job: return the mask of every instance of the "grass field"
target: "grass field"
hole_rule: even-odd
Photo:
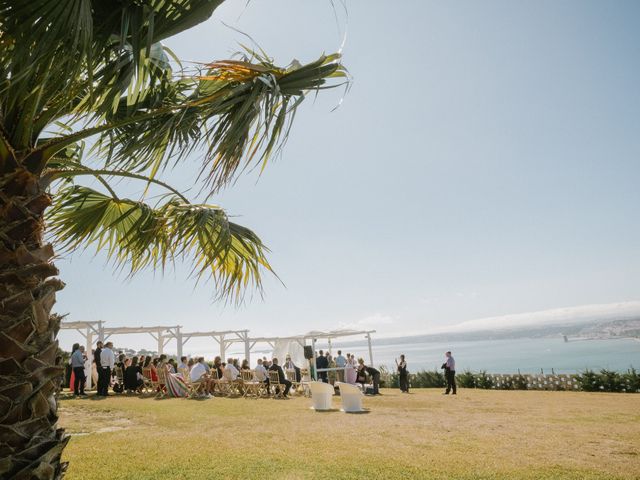
[[[205,400],[161,399],[114,396],[105,399],[61,400],[60,423],[73,436],[63,457],[70,462],[68,480],[98,478],[123,479],[379,479],[640,479],[640,395],[599,393],[462,390],[457,397],[442,396],[440,390],[427,389],[407,395],[385,389],[382,396],[364,399],[368,414],[347,414],[337,411],[322,413],[310,410],[310,399],[300,397],[289,400],[216,398]],[[334,407],[339,408],[340,397],[334,397]]]

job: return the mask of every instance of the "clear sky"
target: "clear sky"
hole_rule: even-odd
[[[249,175],[214,200],[259,234],[272,251],[270,259],[284,285],[267,276],[264,301],[257,297],[239,309],[212,303],[212,285],[195,285],[187,278],[189,268],[180,266],[163,277],[146,272],[129,281],[109,269],[103,257],[81,252],[57,261],[67,287],[59,295],[56,310],[74,320],[106,320],[109,326],[153,324],[182,325],[188,330],[247,328],[259,335],[286,335],[345,326],[375,328],[383,335],[426,333],[469,320],[564,307],[640,300],[640,161],[640,2],[539,1],[524,2],[347,1],[348,17],[337,3],[338,26],[330,0],[227,0],[209,21],[166,42],[181,59],[207,61],[228,57],[245,38],[222,22],[248,33],[283,66],[294,58],[305,62],[338,50],[343,38],[337,27],[348,32],[343,59],[355,79],[340,108],[332,112],[341,92],[309,98],[300,112],[284,153],[261,176]],[[194,161],[163,178],[184,188],[191,185],[197,171]],[[152,338],[136,340],[121,337],[121,344],[153,346]],[[62,342],[77,339],[64,332]]]

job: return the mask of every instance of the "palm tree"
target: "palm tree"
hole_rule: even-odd
[[[65,469],[59,458],[68,439],[58,427],[54,386],[62,368],[54,365],[60,317],[51,314],[56,292],[64,286],[53,263],[54,248],[66,251],[91,245],[106,252],[116,265],[129,265],[132,273],[147,267],[161,269],[175,258],[192,262],[194,276],[212,279],[218,297],[238,302],[248,288],[260,288],[261,273],[270,269],[262,242],[251,230],[231,222],[222,208],[205,203],[191,203],[186,196],[160,179],[162,172],[179,164],[191,152],[202,152],[201,188],[210,195],[229,184],[242,170],[261,167],[286,139],[294,113],[307,92],[335,86],[324,82],[346,74],[337,55],[323,56],[313,63],[278,68],[265,54],[247,51],[239,58],[184,68],[160,42],[209,18],[221,0],[0,0],[0,477],[23,479],[61,478]],[[165,190],[153,200],[124,198],[116,193],[123,179],[142,182],[146,190]]]

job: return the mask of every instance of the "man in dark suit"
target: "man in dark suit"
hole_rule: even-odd
[[[285,376],[284,372],[281,366],[279,366],[277,358],[273,358],[272,363],[269,369],[271,371],[275,371],[278,373],[279,383],[285,385],[284,396],[286,398],[292,385],[291,381],[287,380]],[[276,390],[277,394],[279,391],[277,388]]]
[[[316,359],[316,369],[323,369],[329,367],[328,359],[324,356],[323,350],[320,350],[318,355]],[[318,372],[317,375],[319,380],[328,383],[328,374],[327,370],[322,372]]]
[[[362,366],[364,366],[364,369],[371,378],[373,386],[373,395],[380,395],[379,389],[380,377],[380,371],[373,367],[364,365],[364,362],[361,358],[359,361]]]
[[[105,376],[101,367],[101,354],[103,346],[103,342],[98,341],[96,345],[96,349],[95,349],[93,358],[96,366],[98,377],[96,388],[98,395],[101,395],[103,391],[103,387],[106,381],[108,385],[108,379],[103,378]]]

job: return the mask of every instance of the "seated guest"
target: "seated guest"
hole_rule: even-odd
[[[236,381],[240,374],[239,370],[234,366],[232,358],[229,358],[226,366],[224,369],[223,376],[226,381],[231,382]]]
[[[169,396],[177,398],[183,398],[188,396],[188,388],[185,379],[183,379],[181,375],[173,372],[174,369],[170,362],[162,359],[158,366],[158,371],[163,372],[165,391]]]
[[[158,382],[157,368],[158,362],[159,364],[160,359],[156,357],[157,358],[153,358],[149,367],[151,371],[151,380],[154,382]]]
[[[254,370],[254,377],[256,381],[264,383],[268,390],[269,384],[269,380],[267,370],[264,366],[262,359],[258,359],[256,368]]]
[[[265,368],[266,369],[268,370],[271,364],[271,363],[267,358],[263,356],[263,363],[262,363]]]
[[[124,353],[120,353],[116,361],[115,366],[112,372],[112,377],[114,380],[113,384],[113,388],[114,392],[120,393],[124,391],[124,379],[123,379],[126,366],[125,367],[126,356]],[[123,377],[118,377],[118,368],[120,373]],[[122,384],[119,383],[122,381]]]
[[[201,386],[198,391],[204,391],[210,394],[211,388],[211,380],[207,371],[207,366],[204,361],[204,357],[199,357],[197,363],[196,362],[190,371],[190,379],[192,383],[201,382]]]
[[[170,373],[174,373],[173,374],[177,373],[177,366],[176,361],[172,358],[170,359],[169,359],[167,363],[170,367]]]
[[[250,368],[249,361],[246,359],[245,358],[242,362],[240,370],[250,370]]]
[[[275,371],[278,373],[279,383],[285,385],[284,395],[285,399],[287,397],[292,384],[289,380],[286,379],[283,369],[278,364],[278,359],[273,357],[272,364],[269,369],[271,371]],[[279,389],[276,389],[276,392],[279,393]]]
[[[213,367],[217,372],[219,380],[223,378],[223,363],[220,356],[216,356],[214,359],[214,363]]]
[[[124,389],[127,391],[133,391],[139,393],[141,390],[144,383],[142,373],[142,369],[138,363],[138,357],[133,356],[131,363],[125,370],[124,375]]]
[[[184,370],[188,370],[189,368],[187,364],[187,358],[186,356],[182,356],[178,365],[177,368],[178,371]]]
[[[126,355],[122,353],[120,354],[119,354],[118,358],[115,364],[116,367],[120,367],[124,373],[125,365]]]
[[[190,371],[196,362],[195,362],[193,358],[190,358],[187,363],[187,367],[189,371]]]

